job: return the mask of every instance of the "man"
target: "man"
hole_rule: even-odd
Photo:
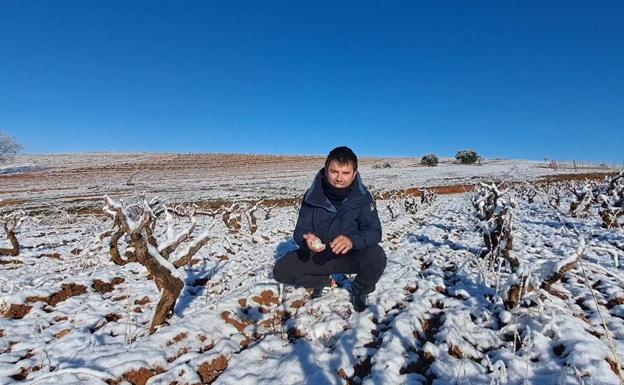
[[[299,248],[276,261],[273,272],[277,281],[313,289],[313,297],[318,297],[329,281],[329,275],[334,273],[357,274],[352,284],[351,301],[356,311],[361,312],[367,307],[367,295],[373,291],[386,266],[386,256],[383,249],[378,245],[382,236],[381,226],[373,197],[363,185],[357,170],[357,157],[349,147],[337,147],[330,152],[325,163],[325,167],[318,172],[312,185],[305,194],[294,232],[294,239]]]

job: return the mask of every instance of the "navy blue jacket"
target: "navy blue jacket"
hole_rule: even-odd
[[[308,250],[306,240],[302,239],[304,234],[312,233],[321,239],[326,246],[326,250],[330,248],[329,243],[334,240],[337,236],[342,235],[349,237],[352,241],[354,250],[360,250],[379,243],[382,235],[381,226],[373,197],[363,184],[358,173],[353,183],[353,187],[338,210],[326,196],[323,191],[322,182],[324,175],[324,167],[317,174],[312,185],[305,194],[303,199],[294,233],[294,239],[300,248]]]

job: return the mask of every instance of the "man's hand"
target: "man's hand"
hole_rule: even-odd
[[[324,250],[325,250],[326,247],[318,237],[311,233],[308,233],[303,235],[304,240],[306,240],[307,245],[309,249],[310,250],[314,252],[318,253]]]
[[[330,246],[333,252],[338,255],[339,254],[345,254],[351,250],[353,246],[353,245],[352,241],[347,237],[343,235],[341,235],[337,237],[331,242],[330,241]]]

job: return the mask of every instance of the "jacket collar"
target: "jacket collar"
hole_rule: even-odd
[[[337,212],[335,207],[324,194],[322,184],[322,180],[325,176],[325,168],[318,171],[311,186],[305,194],[303,199],[308,204],[324,208],[332,212]],[[345,199],[345,204],[350,201],[366,196],[368,193],[361,180],[359,172],[353,182],[353,188],[349,194]]]

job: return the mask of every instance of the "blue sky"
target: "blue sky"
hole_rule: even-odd
[[[624,139],[624,1],[604,1],[288,1],[43,1],[1,0],[0,5],[0,129],[20,139],[27,153],[108,151],[205,152],[324,154],[337,145],[350,145],[359,155],[416,156],[431,152],[452,157],[458,149],[473,148],[486,157],[571,159],[622,162]]]

